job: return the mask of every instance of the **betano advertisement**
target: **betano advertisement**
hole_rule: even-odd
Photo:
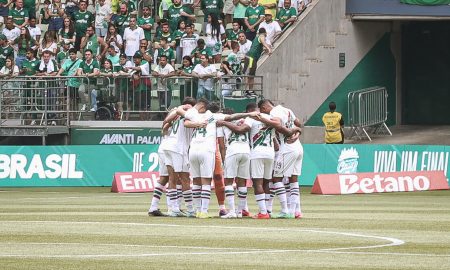
[[[0,187],[27,186],[110,186],[115,172],[133,172],[158,171],[158,164],[157,145],[86,145],[82,146],[33,146],[15,147],[3,146],[0,155]],[[367,172],[430,171],[443,170],[446,176],[450,175],[448,166],[449,160],[450,146],[385,145],[337,145],[309,144],[304,146],[303,172],[299,179],[301,185],[312,186],[317,174],[340,174]]]

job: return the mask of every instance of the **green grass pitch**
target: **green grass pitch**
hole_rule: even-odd
[[[311,188],[302,188],[302,206],[305,217],[300,220],[263,220],[241,219],[237,220],[170,218],[156,218],[146,216],[152,194],[120,194],[110,193],[108,188],[0,188],[0,269],[46,269],[96,269],[253,269],[450,269],[450,191],[340,196],[321,196],[309,194]],[[217,214],[217,202],[214,197],[211,202],[211,213]],[[249,198],[250,210],[255,211],[256,207],[253,194]]]

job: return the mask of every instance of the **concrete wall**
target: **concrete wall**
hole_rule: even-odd
[[[298,117],[306,122],[309,118],[346,77],[384,34],[391,31],[391,22],[360,22],[354,23],[345,16],[345,0],[315,0],[310,8],[301,15],[299,21],[285,33],[280,41],[276,43],[272,56],[263,56],[258,63],[257,75],[264,75],[264,96],[271,99],[276,103],[282,104],[294,110]],[[344,68],[339,68],[339,53],[346,53],[346,64]]]

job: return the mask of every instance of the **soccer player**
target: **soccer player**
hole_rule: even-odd
[[[195,217],[195,212],[193,211],[192,198],[192,192],[190,186],[190,182],[188,161],[188,150],[192,131],[184,126],[184,117],[178,115],[176,110],[172,110],[164,121],[164,123],[170,123],[172,127],[166,141],[167,146],[164,150],[164,154],[166,158],[166,163],[169,174],[169,185],[168,192],[172,206],[172,212],[168,215],[173,216],[184,216],[180,210],[178,205],[176,185],[179,179],[181,182],[183,196],[186,204],[188,217]],[[188,109],[196,105],[196,100],[190,97],[186,97],[182,103],[182,109],[186,111]],[[199,127],[206,126],[202,123],[199,123]]]
[[[166,141],[167,136],[163,135],[161,138],[161,142],[159,148],[158,147],[159,171],[160,178],[155,185],[154,191],[150,207],[148,211],[148,216],[166,216],[159,208],[159,203],[162,195],[165,191],[165,187],[169,181],[169,176],[165,162],[165,157],[164,150],[166,147]]]
[[[242,218],[247,199],[247,189],[246,182],[250,177],[250,150],[248,133],[250,130],[249,122],[251,121],[250,117],[232,122],[218,121],[218,126],[223,126],[223,128],[219,130],[217,137],[223,136],[226,143],[225,168],[225,194],[229,209],[229,213],[221,217],[224,218]],[[236,180],[239,200],[237,212],[235,208],[234,195],[234,189],[233,184]],[[233,113],[232,109],[224,110],[225,115]]]
[[[189,156],[191,176],[193,177],[193,184],[194,205],[198,211],[197,218],[209,218],[208,211],[210,199],[211,187],[211,183],[213,175],[216,147],[217,128],[216,123],[220,120],[231,121],[251,116],[256,117],[259,113],[245,113],[229,115],[217,114],[204,110],[203,112],[192,109],[187,111],[184,115],[187,120],[185,120],[185,126],[194,128],[189,152]],[[193,121],[198,122],[206,121],[206,127],[198,128]],[[206,100],[202,99],[198,102],[202,103],[202,107],[206,107],[208,103]],[[200,189],[201,190],[200,201],[198,197]]]
[[[264,123],[275,128],[280,136],[280,146],[279,155],[276,161],[272,178],[275,193],[279,200],[281,205],[281,211],[278,218],[301,218],[300,199],[298,177],[301,173],[303,154],[303,148],[298,138],[300,132],[301,132],[299,119],[294,114],[291,110],[279,105],[275,107],[271,101],[267,100],[261,100],[258,104],[261,113],[270,114],[271,119],[269,119],[259,116],[259,120]],[[282,182],[283,177],[288,177],[290,185],[290,209],[287,208],[286,190]]]

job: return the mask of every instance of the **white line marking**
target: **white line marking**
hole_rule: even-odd
[[[186,246],[162,246],[128,245],[116,245],[128,247],[151,247],[166,248],[189,249],[196,249],[219,250],[212,252],[205,251],[199,252],[146,253],[142,254],[86,254],[80,255],[76,254],[54,255],[35,255],[13,254],[0,254],[0,257],[17,257],[52,258],[96,258],[119,257],[148,257],[163,256],[186,255],[204,255],[237,254],[283,253],[288,252],[332,253],[335,254],[351,254],[374,255],[412,256],[446,257],[450,257],[450,255],[428,254],[394,253],[380,253],[349,251],[344,251],[346,250],[379,248],[402,245],[406,242],[399,239],[388,237],[367,235],[352,233],[329,231],[323,231],[315,229],[282,228],[270,227],[249,227],[229,226],[185,225],[152,223],[154,224],[142,223],[108,222],[46,221],[1,221],[0,223],[21,223],[74,224],[81,224],[90,225],[105,224],[131,226],[169,227],[196,228],[204,228],[209,229],[213,228],[222,229],[253,230],[267,231],[304,232],[328,234],[341,235],[346,236],[387,241],[390,243],[376,245],[333,248],[312,250],[307,250],[297,249],[293,250],[271,249],[224,248]],[[52,245],[56,244],[61,245],[75,245],[81,243],[31,243],[38,245]],[[92,244],[92,246],[113,246],[116,244]],[[28,245],[30,243],[15,243],[20,244]]]
[[[352,233],[339,232],[331,231],[323,231],[315,229],[282,228],[274,227],[250,227],[228,226],[206,225],[189,225],[154,223],[137,223],[115,222],[106,222],[64,221],[2,221],[0,222],[15,223],[47,223],[70,224],[91,224],[95,225],[100,224],[104,224],[132,226],[140,226],[163,227],[203,228],[210,229],[210,228],[225,229],[250,230],[274,231],[281,232],[279,231],[294,232],[305,232],[318,233],[340,235],[355,237],[381,240],[391,242],[387,244],[384,244],[367,246],[347,247],[332,249],[326,249],[325,251],[341,250],[360,249],[378,248],[402,245],[406,242],[399,239],[387,237],[379,236],[375,236]]]

